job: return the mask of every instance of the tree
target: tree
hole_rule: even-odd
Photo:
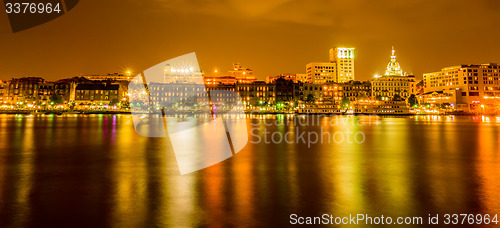
[[[310,94],[308,94],[306,98],[306,101],[314,101],[315,100],[314,95]]]
[[[401,101],[402,99],[400,95],[399,94],[395,94],[392,100],[395,101]]]
[[[347,97],[343,97],[342,102],[341,100],[342,107],[346,108],[347,107],[350,105],[350,99]]]
[[[50,98],[50,104],[53,105],[62,104],[63,102],[62,98],[58,95],[56,93],[52,93],[51,97]]]
[[[118,105],[119,101],[120,100],[114,99],[109,102],[109,106],[111,106]]]
[[[415,95],[413,94],[412,93],[408,99],[408,102],[411,108],[412,107],[416,105],[418,105],[418,101]]]
[[[190,99],[186,99],[183,104],[184,107],[189,108],[194,108],[194,106],[196,103],[194,99],[192,98],[188,98]]]
[[[258,106],[262,103],[259,102],[261,101],[259,97],[252,97],[249,102],[252,106]]]
[[[130,104],[129,101],[123,101],[121,105],[121,108],[127,109],[130,108]]]
[[[381,95],[378,95],[374,98],[377,99],[375,100],[382,101],[383,97]]]

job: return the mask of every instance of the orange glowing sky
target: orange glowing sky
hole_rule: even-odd
[[[216,68],[225,73],[233,62],[239,61],[242,65],[253,69],[259,79],[282,73],[305,73],[305,65],[312,61],[328,61],[328,48],[337,46],[356,47],[356,80],[366,80],[377,73],[382,74],[389,59],[391,46],[395,46],[399,61],[406,72],[415,74],[420,79],[425,72],[435,71],[450,65],[493,62],[500,63],[500,30],[497,25],[500,20],[500,1],[494,0],[467,1],[463,0],[406,0],[350,1],[310,0],[252,0],[155,0],[147,1],[125,0],[92,1],[84,0],[66,15],[48,23],[15,34],[11,32],[5,12],[0,17],[0,80],[24,76],[41,76],[51,80],[83,74],[102,74],[112,72],[123,72],[128,69],[138,72],[165,60],[193,51],[197,53],[202,70],[210,74]]]

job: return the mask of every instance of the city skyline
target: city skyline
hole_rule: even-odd
[[[0,22],[0,147],[0,227],[286,227],[297,225],[442,227],[450,225],[499,226],[500,207],[500,45],[497,41],[500,31],[494,27],[500,19],[500,0],[380,0],[376,1],[358,0],[109,0],[105,1],[55,0],[4,0]]]
[[[398,59],[409,74],[414,74],[419,81],[424,73],[437,71],[446,66],[500,62],[497,54],[500,50],[494,39],[499,32],[491,28],[500,16],[496,12],[500,4],[493,1],[481,1],[473,3],[449,1],[433,2],[431,7],[417,7],[416,3],[389,1],[385,4],[353,2],[318,3],[282,1],[278,3],[248,3],[236,1],[201,3],[202,8],[195,4],[177,1],[140,3],[129,1],[110,3],[82,2],[68,14],[49,23],[15,34],[11,33],[6,16],[0,17],[0,31],[3,35],[0,80],[8,80],[14,77],[39,76],[52,80],[80,75],[99,74],[129,69],[138,72],[166,59],[194,51],[199,56],[201,69],[207,72],[217,69],[226,70],[236,61],[254,70],[258,80],[284,73],[305,73],[305,65],[309,62],[328,60],[328,49],[335,47],[356,47],[356,80],[367,80],[376,74],[383,74],[388,52],[393,45],[398,51]],[[488,30],[488,37],[474,35],[478,32]],[[317,4],[326,6],[318,9]],[[112,11],[103,10],[110,8],[116,9]],[[133,14],[137,8],[139,13]]]
[[[56,81],[76,77],[86,77],[93,76],[97,77],[116,76],[120,76],[130,78],[140,73],[136,70],[126,66],[119,71],[101,72],[97,72],[85,74],[81,73],[74,75],[68,75],[57,78],[43,76],[43,74],[29,75],[21,75],[3,79],[0,78],[0,81],[6,81],[17,78],[30,77],[39,77],[49,81]],[[233,62],[231,67],[225,69],[217,67],[213,68],[212,71],[207,71],[200,69],[204,77],[228,77],[234,69],[234,65],[240,65],[245,69],[253,71],[253,67],[244,65],[239,62]],[[300,74],[307,75],[308,66],[312,63],[319,64],[331,64],[336,65],[336,63],[331,61],[322,60],[317,62],[311,62],[305,65],[305,73],[301,72],[283,72],[272,75],[268,75],[264,76],[256,74],[257,81],[266,81],[270,77],[283,77],[283,75],[292,74]],[[388,73],[381,70],[382,73],[376,73],[367,77],[363,77],[360,79],[354,77],[354,81],[369,81],[377,78],[381,75],[385,75]],[[423,80],[425,75],[432,71],[424,71],[420,76],[404,71],[401,67],[402,74],[415,76],[418,81]],[[447,66],[443,66],[436,71],[451,67],[458,67],[462,65],[472,64],[461,63]],[[391,54],[391,58],[394,58],[394,54],[396,51],[394,46],[392,46]],[[485,62],[483,63],[472,63],[475,65],[488,64],[492,63],[495,64],[498,62]],[[332,50],[340,47],[330,48],[330,52]],[[351,50],[355,48],[347,48]],[[356,59],[356,57],[352,57],[352,59]],[[345,49],[343,46],[341,49]]]

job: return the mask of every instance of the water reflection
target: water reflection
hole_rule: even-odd
[[[312,144],[302,143],[249,143],[241,152],[222,163],[197,172],[180,176],[169,138],[146,138],[135,134],[131,116],[123,115],[56,116],[30,116],[0,115],[0,227],[38,226],[127,227],[172,226],[255,226],[288,224],[291,213],[307,216],[319,216],[325,212],[344,217],[350,213],[365,213],[375,216],[426,216],[430,213],[498,213],[500,192],[500,118],[488,117],[420,116],[398,118],[384,117],[324,117],[310,121],[310,117],[287,115],[251,116],[248,120],[248,129],[257,128],[258,135],[278,133],[293,138],[302,132],[314,132],[333,135],[361,132],[365,135],[363,143],[350,143],[346,140]]]

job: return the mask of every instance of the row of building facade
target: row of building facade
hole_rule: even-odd
[[[421,104],[428,104],[460,111],[480,112],[500,101],[500,66],[496,64],[461,65],[444,68],[440,71],[423,74],[423,81],[417,82],[414,76],[404,72],[397,60],[394,47],[384,75],[374,77],[368,81],[356,81],[354,67],[354,48],[331,48],[328,62],[312,62],[306,65],[306,74],[283,74],[267,77],[265,81],[258,81],[252,70],[236,62],[226,75],[218,75],[217,69],[213,76],[205,76],[201,71],[196,72],[191,68],[166,65],[163,80],[149,85],[148,98],[154,105],[161,106],[174,101],[187,101],[195,97],[205,100],[209,91],[229,91],[238,93],[246,105],[255,106],[282,104],[293,106],[300,102],[315,102],[335,104],[342,102],[357,102],[361,100],[407,100],[414,95]],[[129,74],[116,74],[81,76],[50,82],[38,77],[15,78],[8,81],[0,82],[0,104],[4,107],[29,107],[66,106],[105,106],[110,104],[125,103],[136,94],[128,91],[129,83],[134,78]]]
[[[14,78],[8,81],[4,81],[0,82],[0,105],[3,107],[17,108],[22,107],[34,107],[45,108],[54,106],[95,106],[104,105],[112,103],[119,103],[128,100],[127,89],[129,82],[124,75],[118,74],[109,74],[107,75],[74,77],[51,82],[39,77],[32,77]]]
[[[487,109],[496,109],[500,100],[500,65],[493,63],[476,65],[460,65],[443,68],[441,71],[423,74],[424,91],[422,98],[426,103],[447,104],[453,104],[455,109],[474,112],[483,112]]]

